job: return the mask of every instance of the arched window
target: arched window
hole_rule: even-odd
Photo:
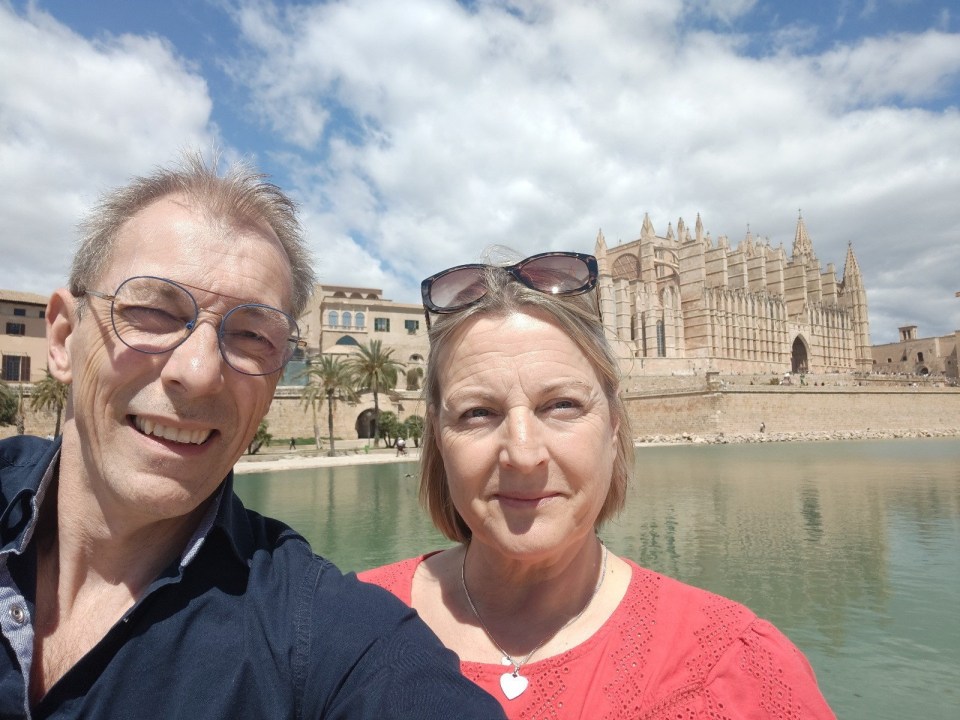
[[[339,323],[339,315],[337,311],[330,311],[328,315],[328,324],[332,327],[337,327]]]
[[[357,312],[355,316],[355,320],[354,320],[356,328],[363,328],[365,323],[365,316],[363,312]]]
[[[342,315],[342,323],[345,328],[349,328],[351,326],[352,318],[352,314],[348,311],[344,311]]]

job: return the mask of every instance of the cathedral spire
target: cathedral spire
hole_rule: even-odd
[[[860,269],[852,247],[852,242],[848,242],[848,248],[846,256],[842,282],[844,288],[858,288],[862,287],[862,277]]]
[[[800,210],[798,219],[792,253],[794,261],[801,261],[806,262],[815,258],[811,241],[808,235],[801,211]]]
[[[648,239],[653,239],[655,236],[655,231],[652,223],[649,217],[649,213],[645,213],[642,227],[641,232],[641,238]]]

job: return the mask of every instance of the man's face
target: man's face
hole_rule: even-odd
[[[80,321],[75,318],[63,346],[72,392],[72,418],[65,426],[61,471],[85,480],[108,518],[113,508],[124,518],[173,519],[193,511],[209,497],[249,444],[270,404],[280,374],[252,376],[239,373],[223,361],[218,346],[219,317],[201,312],[197,327],[185,342],[170,352],[154,355],[138,352],[119,341],[111,325],[109,301],[88,295]],[[153,275],[188,285],[199,306],[223,314],[240,304],[257,301],[289,312],[292,284],[288,261],[274,233],[268,227],[222,223],[210,220],[178,196],[169,196],[147,207],[124,226],[107,270],[91,290],[112,294],[123,281],[132,276]]]

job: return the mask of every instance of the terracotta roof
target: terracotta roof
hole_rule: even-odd
[[[0,301],[46,306],[50,296],[11,290],[0,289]]]

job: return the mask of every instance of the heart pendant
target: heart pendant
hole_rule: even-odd
[[[512,700],[518,697],[527,689],[529,682],[527,678],[511,672],[501,674],[500,681],[501,689],[508,700]]]

